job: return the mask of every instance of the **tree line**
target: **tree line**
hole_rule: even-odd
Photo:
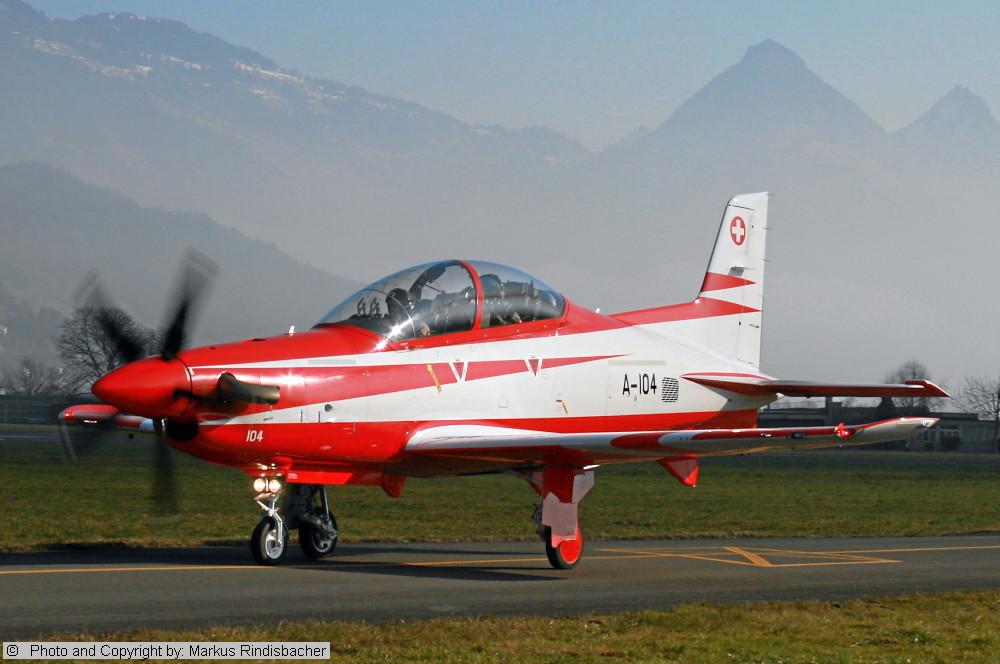
[[[125,363],[116,344],[101,321],[102,317],[134,339],[140,340],[143,354],[153,354],[161,345],[161,333],[137,322],[126,312],[118,308],[86,306],[78,308],[61,325],[61,332],[54,340],[61,363],[58,367],[36,356],[24,356],[5,368],[0,375],[0,384],[8,393],[34,395],[70,395],[87,393],[96,380]]]

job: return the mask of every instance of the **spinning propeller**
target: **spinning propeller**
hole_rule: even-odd
[[[217,267],[210,258],[190,248],[185,255],[173,291],[171,313],[160,337],[160,360],[167,361],[174,359],[187,340],[187,329],[217,273]],[[76,299],[95,311],[97,321],[124,363],[131,363],[147,355],[146,340],[136,333],[136,328],[123,322],[96,273],[92,270],[84,279],[84,284],[77,290]]]
[[[140,361],[147,353],[149,339],[144,339],[128,317],[120,315],[120,311],[111,305],[111,300],[95,272],[88,273],[76,297],[95,312],[95,319],[124,366],[111,372],[94,383],[93,391],[98,397],[119,409],[148,417],[156,417],[159,413],[150,413],[146,407],[150,391],[141,387],[162,383],[166,374],[168,383],[188,373],[183,366],[173,361],[186,341],[188,327],[217,272],[215,264],[202,254],[190,249],[185,255],[175,284],[170,315],[160,337],[160,353],[158,357]],[[175,469],[169,446],[159,437],[155,449],[154,476],[151,492],[155,517],[168,517],[178,513],[178,495]],[[148,368],[158,364],[157,371],[149,372]]]
[[[193,402],[221,408],[235,404],[275,404],[278,400],[278,387],[242,381],[228,372],[221,372],[213,386],[200,385],[197,393],[193,389],[190,372],[178,354],[186,344],[188,331],[217,272],[216,264],[202,254],[190,249],[186,254],[175,286],[171,312],[160,336],[160,353],[143,359],[144,344],[132,328],[122,324],[114,309],[108,305],[108,298],[96,278],[91,277],[86,297],[87,304],[97,310],[97,320],[125,364],[96,381],[92,389],[99,398],[125,412],[137,414],[154,420],[165,420],[163,426],[175,425],[176,438],[184,439],[178,424],[191,420],[185,413]]]
[[[94,394],[118,411],[111,421],[128,413],[153,420],[160,439],[157,447],[153,496],[157,516],[168,516],[178,512],[176,481],[171,454],[163,435],[179,440],[188,440],[197,434],[197,423],[188,411],[192,404],[206,404],[216,408],[242,404],[273,404],[278,402],[278,387],[245,382],[226,372],[221,372],[213,388],[194,394],[191,373],[179,354],[188,340],[188,332],[217,273],[217,265],[206,256],[194,250],[188,250],[184,257],[175,284],[166,322],[159,336],[159,354],[146,357],[149,343],[127,317],[110,305],[110,299],[95,273],[89,274],[77,298],[95,311],[95,318],[123,365],[97,380],[92,387]]]

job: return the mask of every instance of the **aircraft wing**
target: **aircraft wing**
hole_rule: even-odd
[[[937,418],[900,418],[868,424],[814,427],[715,429],[672,431],[561,433],[516,430],[486,426],[452,425],[429,428],[414,434],[405,449],[412,455],[426,455],[485,462],[493,461],[508,467],[511,462],[521,460],[526,464],[539,463],[595,464],[679,457],[743,454],[783,448],[799,449],[868,444],[906,439],[917,435],[937,423]]]
[[[123,413],[112,406],[101,404],[85,404],[68,407],[60,413],[59,419],[64,422],[118,429],[136,433],[154,434],[155,432],[152,419]]]
[[[684,374],[684,379],[706,386],[749,396],[764,396],[774,394],[808,397],[819,396],[850,397],[949,397],[947,393],[932,382],[923,380],[914,380],[899,384],[863,384],[829,383],[773,379],[745,374],[704,373],[706,374]]]

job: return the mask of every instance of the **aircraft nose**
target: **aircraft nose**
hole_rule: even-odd
[[[178,357],[168,360],[152,357],[129,363],[109,373],[93,384],[92,391],[101,400],[126,412],[150,418],[179,417],[190,404],[187,395],[191,393],[191,377],[185,364]]]

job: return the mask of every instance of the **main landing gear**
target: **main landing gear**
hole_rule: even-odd
[[[565,570],[574,568],[582,557],[584,546],[584,538],[581,530],[577,524],[573,536],[560,538],[554,536],[552,527],[542,524],[542,501],[535,503],[533,518],[536,524],[536,532],[543,541],[545,545],[546,556],[551,566],[556,569]]]
[[[536,525],[536,532],[544,542],[547,558],[554,569],[566,570],[574,568],[582,558],[584,547],[584,538],[578,522],[577,505],[595,483],[593,470],[561,467],[548,467],[540,471],[523,476],[542,498],[535,506],[533,517]]]
[[[329,507],[324,485],[291,485],[283,507],[288,516],[284,519],[279,512],[278,501],[282,491],[280,479],[260,477],[254,481],[254,489],[258,494],[254,500],[261,508],[261,518],[251,535],[250,546],[255,561],[261,565],[275,565],[281,562],[287,551],[290,530],[298,529],[300,547],[307,557],[317,559],[332,553],[339,539],[336,521]]]

